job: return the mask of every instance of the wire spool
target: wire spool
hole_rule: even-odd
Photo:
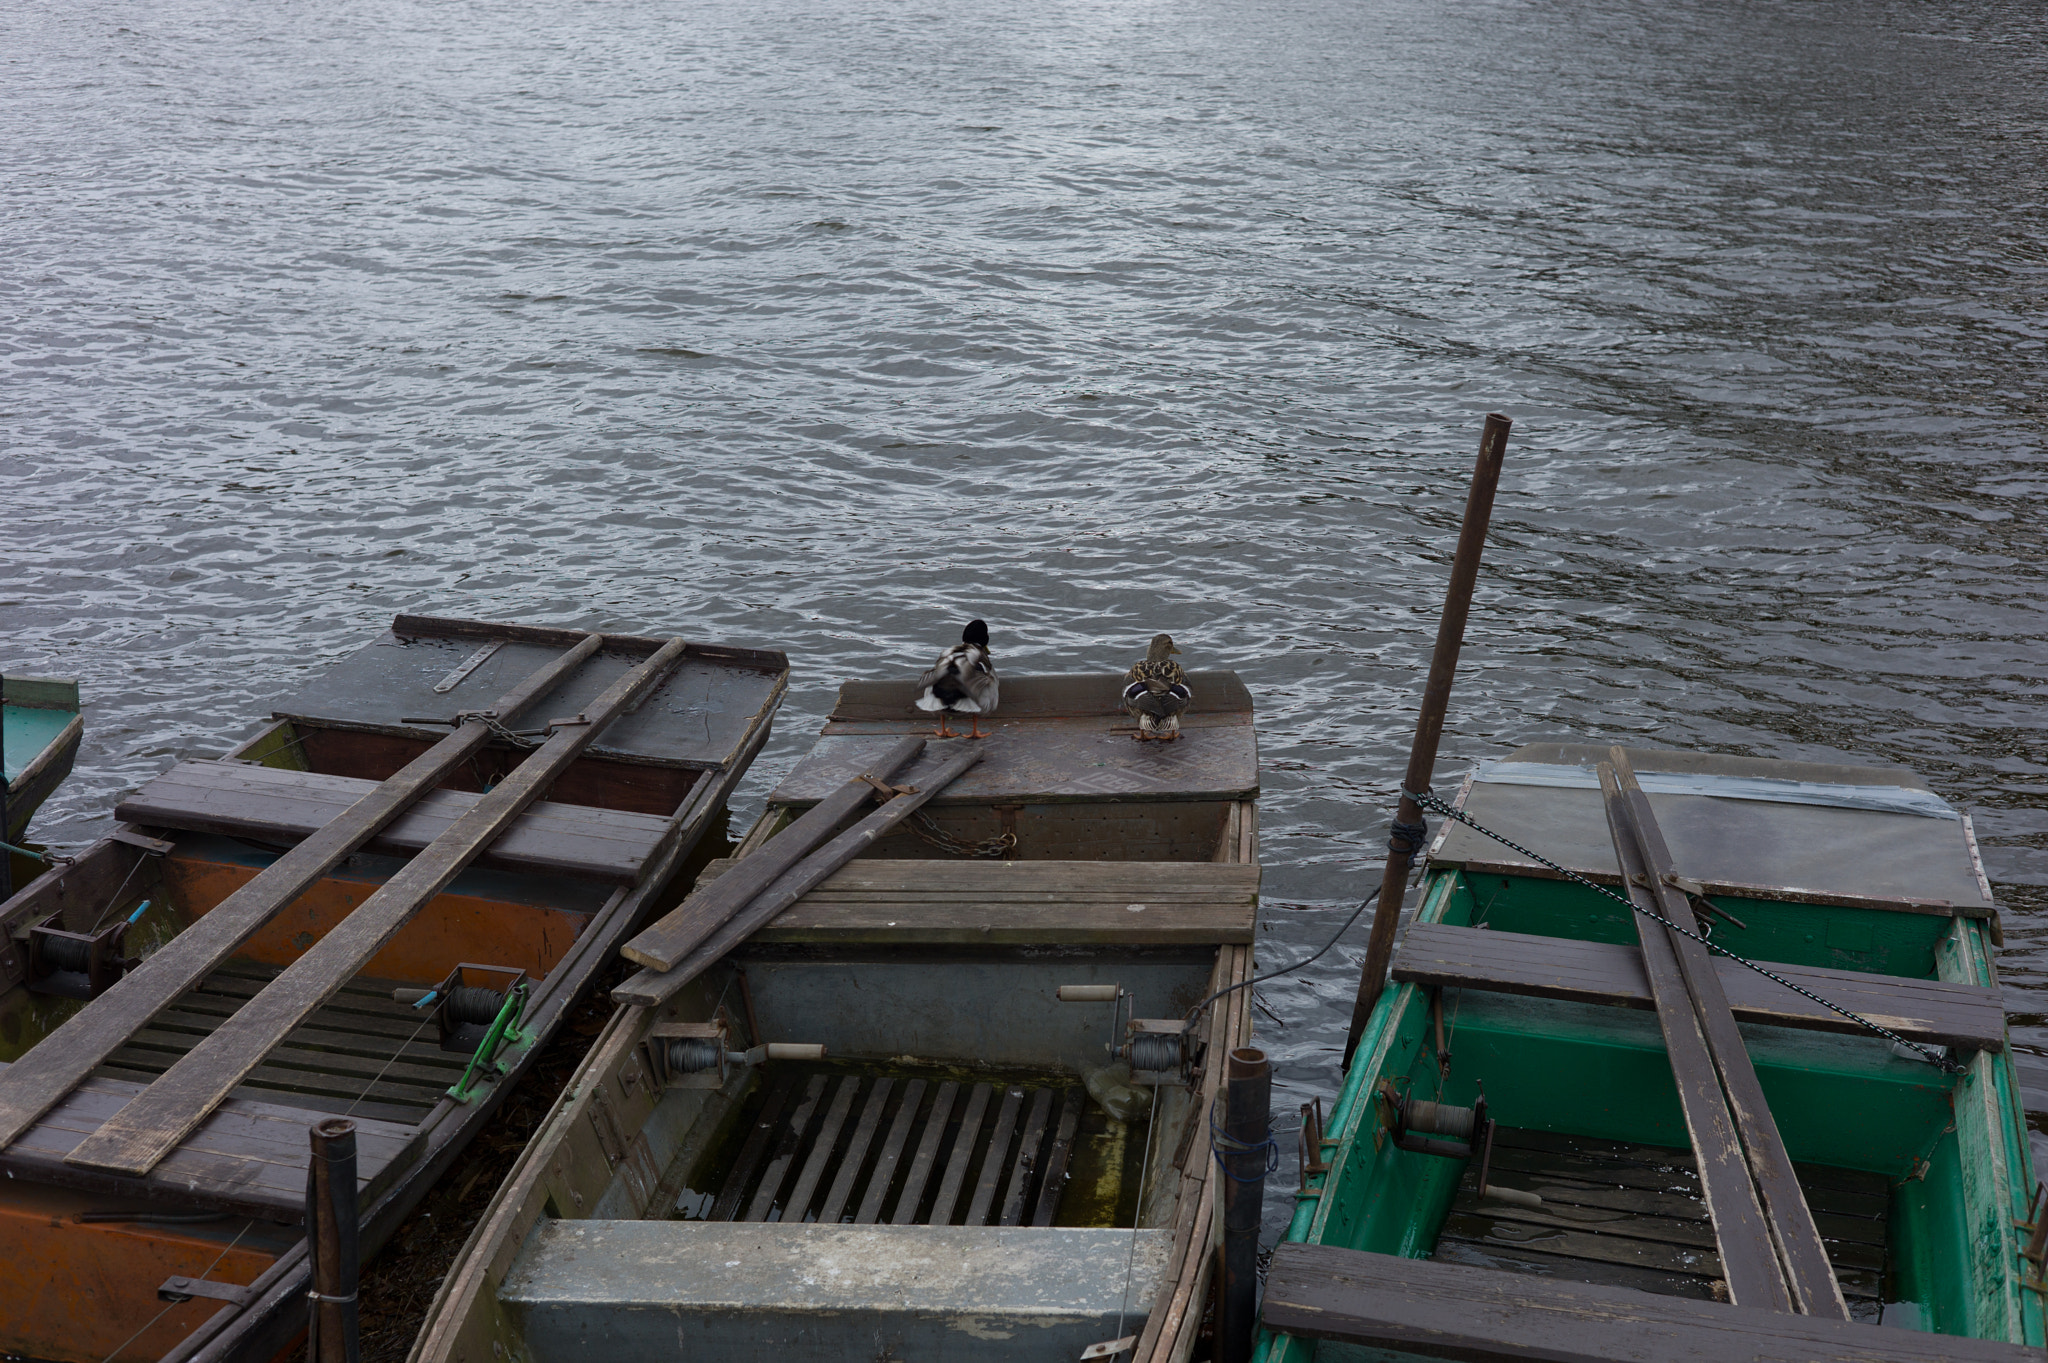
[[[91,964],[91,942],[73,938],[44,934],[41,939],[41,959],[53,969],[89,974]]]
[[[475,986],[458,986],[449,991],[446,1006],[446,1019],[452,1025],[474,1024],[487,1026],[495,1021],[506,1001],[506,995],[501,991]]]
[[[1129,1048],[1129,1064],[1134,1071],[1164,1071],[1178,1069],[1182,1061],[1182,1038],[1179,1034],[1159,1033],[1138,1033],[1132,1037]]]
[[[1406,1106],[1406,1126],[1409,1131],[1445,1136],[1460,1140],[1471,1141],[1476,1125],[1476,1111],[1470,1107],[1458,1107],[1428,1100],[1410,1100]]]
[[[687,1037],[672,1040],[667,1047],[667,1060],[672,1071],[682,1074],[699,1073],[718,1069],[724,1057],[723,1045],[716,1037]]]

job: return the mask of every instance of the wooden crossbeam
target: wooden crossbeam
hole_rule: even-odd
[[[1848,1320],[1848,1310],[1784,1144],[1764,1096],[1708,947],[1694,938],[1662,928],[1636,914],[1639,930],[1661,932],[1672,951],[1692,1001],[1773,1240],[1794,1310]],[[1638,892],[1651,896],[1666,919],[1683,925],[1691,920],[1691,907],[1678,887],[1670,851],[1623,748],[1616,746],[1602,769],[1602,787],[1613,817],[1625,818],[1640,856],[1640,871],[1622,864],[1633,899]],[[1637,873],[1647,874],[1643,884],[1635,882]]]
[[[1533,1358],[1562,1363],[1807,1363],[2038,1363],[2041,1351],[2020,1345],[1814,1316],[1800,1316],[1606,1286],[1566,1283],[1542,1277],[1309,1244],[1281,1244],[1273,1254],[1260,1316],[1266,1328],[1307,1338],[1359,1344],[1400,1354],[1490,1363]]]
[[[1441,924],[1412,924],[1396,950],[1391,978],[1401,982],[1645,1010],[1655,1007],[1638,947]],[[2001,1051],[2005,1043],[2005,1017],[1997,989],[1948,981],[1913,979],[1838,969],[1772,964],[1772,971],[1913,1041],[1965,1050]],[[1737,1021],[1790,1028],[1867,1036],[1867,1031],[1851,1021],[1727,959],[1716,957],[1712,962]]]
[[[1701,1022],[1667,929],[1639,913],[1633,915],[1665,1043],[1731,1298],[1737,1305],[1789,1313],[1793,1308],[1765,1212],[1754,1186]],[[1636,883],[1644,871],[1634,826],[1617,788],[1613,769],[1603,763],[1600,772],[1612,837],[1630,897],[1638,908],[1656,909],[1656,902],[1644,886]]]
[[[695,891],[680,905],[623,946],[621,954],[637,964],[656,970],[670,970],[703,941],[707,930],[724,923],[792,866],[833,835],[843,820],[878,795],[880,787],[924,750],[926,740],[907,737],[877,759],[865,772],[849,781],[803,814],[752,855],[734,864],[729,873]]]
[[[349,981],[425,904],[441,891],[550,786],[609,723],[662,681],[686,648],[677,638],[622,677],[587,707],[581,721],[566,723],[451,826],[448,832],[409,862],[223,1025],[66,1157],[68,1164],[140,1176],[152,1169],[298,1024]]]
[[[491,728],[482,719],[467,721],[272,864],[152,955],[0,1075],[0,1149],[4,1149],[180,994],[214,970],[262,926],[437,785],[491,739]],[[499,699],[493,708],[501,724],[550,693],[601,646],[604,636],[592,633]]]
[[[642,969],[613,990],[615,1001],[638,1006],[658,1006],[702,972],[899,824],[981,759],[986,749],[979,741],[968,740],[923,776],[921,787],[897,795],[879,809],[797,862],[724,922],[700,925],[698,939],[671,970]]]

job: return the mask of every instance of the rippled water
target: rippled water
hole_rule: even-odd
[[[0,664],[82,677],[90,727],[78,770],[38,826],[56,844],[88,841],[114,797],[181,756],[215,753],[278,696],[406,610],[685,632],[790,651],[799,679],[740,815],[808,743],[840,677],[908,672],[980,613],[1008,671],[1122,667],[1155,629],[1171,629],[1194,665],[1238,667],[1257,693],[1265,764],[1266,962],[1317,944],[1371,882],[1482,413],[1517,419],[1495,536],[1444,752],[1457,765],[1543,737],[1622,738],[1768,756],[1903,761],[1975,813],[2009,922],[2004,969],[2034,1109],[2048,1103],[2048,791],[2041,534],[2048,44],[2032,4],[1182,0],[547,4],[354,0],[266,5],[82,3],[0,9],[0,484],[7,496]],[[1332,1088],[1363,927],[1348,957],[1263,989],[1285,1106]]]

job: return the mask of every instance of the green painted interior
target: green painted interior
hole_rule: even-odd
[[[4,750],[4,768],[6,779],[12,782],[40,755],[56,741],[76,714],[75,710],[25,705],[10,702],[0,707],[0,724],[4,724],[4,735],[0,735],[0,750]]]
[[[1327,1124],[1323,1156],[1333,1167],[1299,1196],[1287,1239],[1414,1257],[1428,1255],[1448,1210],[1464,1162],[1395,1150],[1385,1136],[1372,1095],[1382,1078],[1424,1096],[1469,1105],[1483,1084],[1492,1116],[1507,1126],[1682,1148],[1689,1144],[1658,1026],[1652,1013],[1465,991],[1445,992],[1447,1047],[1454,1059],[1447,1082],[1438,1076],[1428,993],[1398,984],[1382,995]],[[1887,1325],[2042,1344],[2042,1298],[2017,1288],[2011,1224],[2034,1185],[2009,1053],[1977,1057],[1963,1080],[1897,1055],[1880,1039],[1743,1025],[1742,1031],[1788,1151],[1796,1161],[1882,1172],[1894,1181]],[[1988,984],[1994,982],[1984,924],[1929,914],[1733,899],[1720,902],[1749,925],[1717,931],[1717,942],[1758,959]],[[1444,870],[1429,880],[1421,920],[1633,945],[1636,931],[1619,906],[1570,883]],[[1403,1359],[1404,1354],[1266,1335],[1257,1355],[1266,1363]],[[1957,1109],[1984,1084],[1993,1085],[1989,1122],[1962,1121]]]
[[[280,721],[240,749],[239,756],[269,768],[298,771],[310,770],[306,760],[304,749],[293,725],[288,721]]]

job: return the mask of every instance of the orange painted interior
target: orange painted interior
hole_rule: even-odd
[[[223,1218],[218,1239],[192,1235],[181,1228],[119,1223],[79,1224],[71,1214],[91,1201],[77,1195],[10,1181],[0,1204],[0,1245],[4,1245],[6,1272],[0,1274],[0,1353],[69,1363],[149,1363],[163,1355],[225,1304],[200,1298],[174,1306],[158,1300],[157,1289],[170,1276],[204,1277],[229,1284],[248,1285],[269,1266],[282,1246],[251,1244],[250,1240],[276,1241],[284,1228],[263,1227],[230,1248],[233,1235],[246,1224],[239,1218]]]
[[[549,973],[588,922],[589,914],[445,892],[430,901],[363,969],[371,977],[423,984],[440,983],[460,962],[525,968],[536,980]],[[380,887],[377,882],[329,877],[322,879],[243,944],[237,956],[279,966],[289,965]],[[255,877],[258,869],[178,852],[165,859],[164,876],[176,903],[193,917],[201,916]]]

